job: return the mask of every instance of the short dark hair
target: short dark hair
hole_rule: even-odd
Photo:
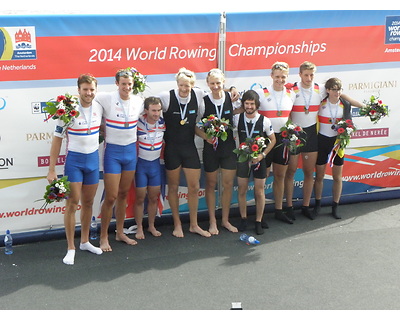
[[[151,96],[152,97],[147,97],[144,101],[144,108],[148,110],[150,105],[154,105],[159,104],[161,105],[161,100],[160,98]]]
[[[244,102],[248,100],[255,101],[255,106],[256,104],[257,110],[260,106],[260,103],[259,96],[257,92],[253,90],[247,90],[243,95],[241,99],[242,106],[244,107]]]
[[[331,78],[327,80],[325,84],[325,88],[330,90],[333,89],[342,89],[342,83],[340,79],[336,78]]]

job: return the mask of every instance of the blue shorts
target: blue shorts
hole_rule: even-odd
[[[73,182],[81,182],[85,185],[95,184],[99,183],[99,156],[98,151],[89,154],[85,154],[76,152],[68,151],[66,158],[64,169],[64,175],[68,176],[68,181]]]
[[[136,142],[128,145],[124,146],[112,144],[106,144],[104,155],[104,164],[103,162],[104,169],[104,173],[119,174],[123,171],[136,171],[137,155]]]
[[[149,186],[161,186],[162,176],[160,160],[158,159],[151,161],[149,161],[139,158],[138,157],[137,168],[135,175],[135,183],[137,188],[143,188]]]

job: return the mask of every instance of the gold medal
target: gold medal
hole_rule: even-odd
[[[150,146],[152,147],[149,149],[153,151],[155,149],[154,146]]]
[[[180,122],[181,125],[185,125],[186,121],[186,119],[182,119]]]

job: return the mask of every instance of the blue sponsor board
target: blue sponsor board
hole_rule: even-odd
[[[400,16],[388,16],[386,17],[385,36],[385,44],[399,44],[400,42]]]

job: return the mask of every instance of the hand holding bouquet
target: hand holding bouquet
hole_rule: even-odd
[[[48,185],[46,186],[46,190],[44,195],[43,197],[45,201],[45,203],[43,207],[45,207],[49,204],[55,202],[59,202],[68,198],[70,194],[70,183],[67,176],[63,176],[63,177],[57,180],[55,180]]]
[[[45,121],[47,121],[51,118],[55,120],[60,119],[64,122],[64,129],[71,125],[73,120],[79,116],[79,112],[76,108],[79,106],[79,102],[78,98],[67,93],[64,95],[59,95],[55,100],[51,100],[46,103],[47,106],[43,110],[50,114]]]
[[[344,153],[344,149],[347,147],[350,142],[351,134],[356,131],[356,129],[352,121],[353,120],[348,119],[346,120],[340,120],[335,126],[335,130],[336,130],[338,134],[337,136],[337,140],[340,145],[339,151],[340,149],[341,151],[337,153],[341,157],[343,157]]]
[[[288,160],[289,152],[295,154],[298,148],[304,145],[303,141],[305,140],[301,137],[301,133],[304,133],[303,129],[299,126],[295,124],[289,119],[286,123],[285,126],[280,129],[280,134],[285,148],[284,150],[285,154],[285,158],[287,158]]]
[[[360,117],[361,116],[369,117],[371,122],[375,124],[382,118],[386,116],[388,116],[388,106],[384,104],[383,104],[382,100],[379,100],[377,96],[372,95],[368,101],[363,101],[366,105],[365,109],[364,107],[359,110]]]
[[[356,131],[356,127],[354,125],[353,121],[349,119],[345,120],[341,119],[343,120],[338,121],[334,126],[334,130],[338,133],[334,146],[328,157],[328,162],[332,168],[333,164],[333,161],[336,155],[342,158],[344,157],[345,149],[350,142],[351,134]]]
[[[269,139],[263,137],[257,136],[254,138],[248,138],[243,142],[240,144],[238,148],[232,151],[238,155],[238,161],[241,162],[251,161],[259,156],[267,146],[269,142]]]
[[[208,117],[204,118],[201,120],[202,126],[206,134],[208,139],[212,138],[213,142],[213,146],[215,151],[218,145],[218,141],[219,137],[222,141],[226,141],[226,140],[228,136],[228,130],[231,129],[231,125],[229,124],[229,120],[221,119],[214,115],[209,115]]]

